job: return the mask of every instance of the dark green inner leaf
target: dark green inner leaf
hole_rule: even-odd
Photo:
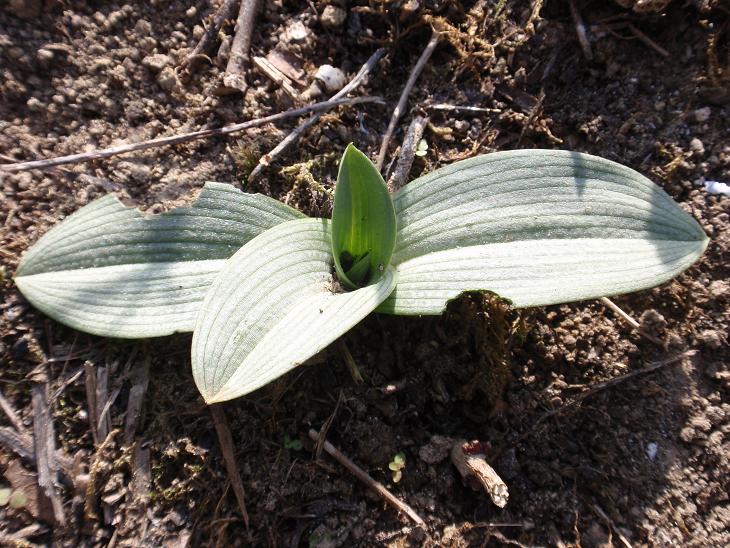
[[[341,161],[338,176],[332,222],[332,245],[336,271],[342,284],[349,289],[353,289],[375,283],[382,277],[382,273],[389,264],[395,244],[396,232],[396,223],[394,207],[386,185],[382,177],[370,160],[351,144],[347,148]]]

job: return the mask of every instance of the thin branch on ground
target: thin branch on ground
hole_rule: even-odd
[[[33,440],[30,434],[22,434],[9,427],[0,427],[0,446],[6,450],[16,454],[30,464],[36,466],[36,457],[33,446]],[[75,475],[73,458],[72,460],[61,448],[55,451],[55,460],[59,465],[65,477],[70,481],[74,480]]]
[[[400,154],[394,171],[388,181],[388,187],[391,193],[396,191],[408,182],[408,178],[416,153],[418,145],[423,135],[425,129],[429,121],[427,117],[418,115],[414,117],[410,124],[402,145]]]
[[[380,496],[389,504],[397,510],[405,514],[417,524],[425,527],[426,523],[411,507],[397,498],[382,484],[373,479],[370,475],[358,466],[329,442],[325,440],[323,443],[323,447],[326,452],[346,468],[358,479],[374,492]],[[319,434],[314,429],[310,429],[308,433],[310,438],[316,443],[320,442]]]
[[[618,537],[624,547],[625,548],[632,548],[632,544],[630,542],[616,526],[615,524],[605,512],[598,504],[591,504],[592,508],[596,513],[600,517],[605,521],[607,525],[611,528]]]
[[[19,433],[23,433],[27,432],[27,430],[10,402],[6,399],[1,390],[0,391],[0,407],[12,425]]]
[[[354,382],[360,384],[364,383],[364,379],[355,360],[354,359],[347,345],[341,337],[336,343],[338,350],[342,357]]]
[[[35,169],[45,170],[61,165],[87,162],[107,158],[117,155],[159,147],[179,144],[196,140],[231,134],[247,129],[289,118],[296,117],[313,112],[323,112],[342,105],[355,105],[365,103],[383,103],[381,97],[356,97],[345,99],[339,98],[321,102],[248,121],[219,128],[208,129],[182,134],[158,138],[141,142],[114,146],[104,149],[43,160],[27,161],[5,164],[0,164],[0,172],[17,172]]]
[[[563,405],[544,414],[525,432],[518,437],[513,446],[517,445],[532,434],[545,421],[579,404],[584,400],[595,395],[603,390],[614,387],[622,383],[635,377],[649,373],[670,365],[680,362],[685,359],[697,354],[697,350],[689,350],[684,352],[653,363],[645,367],[611,379],[597,383],[575,397]]]
[[[241,4],[235,29],[235,36],[231,48],[230,53],[223,80],[224,85],[229,88],[235,89],[241,92],[245,92],[248,86],[245,79],[245,69],[249,59],[249,54],[252,32],[261,0],[241,0]]]
[[[463,113],[468,113],[476,115],[490,113],[499,113],[503,111],[501,109],[463,105],[456,105],[441,103],[437,104],[423,106],[425,110],[430,110]]]
[[[376,167],[380,172],[385,162],[385,158],[390,140],[394,132],[396,126],[406,107],[408,98],[417,79],[420,75],[436,47],[439,41],[439,34],[434,28],[431,38],[424,49],[412,70],[391,117],[389,124],[383,137],[380,150],[377,158]]]
[[[65,518],[62,501],[56,489],[58,467],[55,457],[55,441],[52,417],[47,403],[46,386],[41,384],[35,384],[32,391],[33,425],[34,451],[36,462],[38,485],[41,491],[51,504],[55,524],[63,526],[65,523]]]
[[[587,31],[581,15],[577,8],[574,0],[569,0],[569,5],[572,17],[573,18],[577,36],[582,50],[587,60],[592,61],[593,59],[593,55],[589,40],[587,35]]]
[[[211,22],[205,30],[203,35],[193,50],[183,61],[180,66],[182,70],[193,66],[197,60],[208,57],[204,53],[210,48],[212,40],[217,36],[226,20],[232,17],[235,9],[236,5],[240,0],[224,0],[218,9]]]
[[[223,408],[220,404],[214,404],[209,406],[219,441],[227,472],[243,518],[247,531],[249,527],[249,518],[245,503],[245,493],[236,463],[234,452],[232,437],[225,415]]]
[[[642,42],[649,47],[653,49],[657,52],[664,57],[669,57],[669,52],[665,49],[660,46],[655,42],[648,36],[642,32],[632,24],[628,22],[627,26],[630,31]]]
[[[134,376],[135,378],[134,383],[129,392],[127,408],[125,418],[125,422],[123,438],[123,444],[127,446],[131,445],[138,427],[145,395],[148,387],[150,361],[149,357],[145,357],[142,364],[136,370]]]
[[[635,329],[641,336],[663,348],[665,345],[664,341],[645,331],[636,320],[623,310],[611,300],[605,297],[601,297],[599,301],[614,312],[623,320]]]
[[[301,124],[291,132],[273,149],[268,153],[263,155],[260,159],[258,164],[252,171],[248,178],[249,183],[254,182],[261,174],[264,168],[272,163],[300,138],[303,133],[320,119],[321,114],[315,114]],[[330,99],[330,101],[336,101],[340,100],[353,91],[364,81],[367,76],[374,68],[384,53],[384,49],[380,48],[368,59],[351,81]]]

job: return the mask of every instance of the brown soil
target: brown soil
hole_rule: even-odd
[[[234,138],[221,138],[52,170],[2,176],[0,390],[32,429],[31,386],[41,377],[55,390],[67,384],[52,405],[57,445],[97,476],[88,495],[60,484],[67,526],[52,527],[46,512],[0,506],[2,543],[24,527],[27,542],[64,545],[140,545],[375,546],[622,545],[619,534],[635,545],[725,546],[730,544],[728,316],[729,198],[706,194],[703,180],[730,182],[730,38],[728,10],[712,2],[673,2],[661,13],[638,14],[607,2],[575,2],[588,27],[593,61],[582,52],[567,3],[551,2],[530,22],[531,2],[334,2],[348,13],[343,24],[322,25],[325,2],[267,1],[253,34],[252,50],[262,55],[281,45],[297,56],[310,79],[319,64],[330,63],[351,75],[379,45],[388,50],[365,90],[386,97],[390,107],[344,108],[324,116],[299,145],[266,172],[266,184],[250,187],[243,183],[254,159],[277,143],[292,125],[267,126]],[[30,307],[11,282],[20,255],[55,222],[108,191],[156,211],[210,180],[226,181],[288,201],[309,214],[328,215],[337,157],[351,140],[374,157],[391,110],[430,33],[428,21],[449,31],[416,84],[409,106],[445,103],[496,108],[482,115],[432,112],[427,157],[417,160],[412,176],[478,153],[524,147],[564,148],[590,152],[629,165],[656,181],[700,221],[712,239],[704,258],[679,278],[656,289],[615,299],[617,303],[669,343],[664,350],[641,338],[596,300],[517,313],[481,296],[464,296],[441,318],[370,317],[345,337],[367,383],[355,386],[336,352],[226,406],[250,517],[250,529],[243,525],[207,409],[198,395],[190,373],[188,335],[147,342],[123,342],[86,336],[57,324]],[[291,100],[262,74],[250,69],[246,95],[216,96],[226,59],[214,50],[187,81],[176,80],[173,70],[194,46],[212,12],[207,1],[118,2],[14,0],[0,3],[0,150],[2,161],[43,158],[243,120],[290,108]],[[110,369],[109,392],[121,389],[110,410],[113,428],[123,428],[132,372],[140,363],[152,364],[138,444],[151,452],[150,496],[133,497],[132,457],[117,434],[97,453],[88,422],[83,362]],[[434,434],[490,442],[493,465],[510,488],[510,501],[503,511],[466,486],[431,441]],[[425,517],[429,531],[414,529],[331,459],[314,460],[306,432],[332,418],[327,438]],[[615,385],[563,409],[581,391],[683,350],[698,350],[691,358]],[[0,446],[0,489],[22,476],[16,456]],[[308,160],[322,191],[284,169]],[[394,485],[387,465],[399,451],[407,456],[402,480]],[[634,35],[627,22],[669,52],[667,57]],[[307,31],[303,40],[287,42],[288,29],[300,22]],[[391,158],[412,114],[407,114],[393,140]],[[85,499],[99,506],[93,517],[84,509]],[[387,396],[380,388],[395,383],[401,389]],[[26,459],[22,465],[33,480],[35,469]]]

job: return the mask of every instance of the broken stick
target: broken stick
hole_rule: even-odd
[[[259,163],[252,171],[248,179],[250,183],[255,181],[261,174],[264,168],[269,165],[274,161],[300,137],[306,130],[317,122],[320,118],[322,114],[315,114],[301,124],[290,133],[273,149],[268,154],[264,154],[259,161]],[[383,55],[384,49],[380,48],[370,57],[351,81],[330,99],[330,101],[340,100],[356,89],[373,69]]]
[[[231,48],[228,62],[223,80],[225,86],[239,91],[243,93],[248,88],[245,78],[245,69],[249,59],[249,52],[251,41],[251,37],[256,16],[260,4],[260,0],[241,0],[241,4],[237,20],[234,39]]]
[[[65,518],[61,498],[56,490],[57,476],[57,464],[55,458],[55,443],[53,425],[46,397],[46,389],[44,385],[36,384],[32,390],[33,425],[34,445],[38,482],[41,491],[50,502],[53,512],[54,520],[57,525],[65,525]]]
[[[192,66],[198,60],[205,57],[205,53],[208,49],[213,39],[217,36],[225,21],[233,15],[235,7],[239,0],[224,0],[214,16],[210,25],[206,28],[204,33],[200,40],[193,50],[184,60],[181,65],[181,68],[187,68]]]
[[[342,453],[329,442],[325,440],[323,444],[324,450],[346,468],[370,489],[380,496],[393,507],[397,510],[404,513],[417,524],[425,527],[426,523],[411,507],[397,498],[382,484],[373,479],[373,478]],[[314,429],[310,429],[308,433],[309,437],[315,442],[321,441],[318,434]]]
[[[504,482],[487,462],[485,454],[479,449],[472,450],[472,447],[482,447],[479,443],[469,443],[464,440],[457,440],[452,447],[450,455],[453,463],[465,481],[477,484],[485,489],[494,504],[500,508],[504,508],[507,503],[509,496],[508,488]]]
[[[428,118],[421,116],[415,116],[412,121],[403,142],[398,160],[394,171],[388,181],[388,188],[391,194],[407,183],[408,175],[412,167],[418,145],[422,137],[429,120]]]
[[[45,170],[61,165],[85,162],[106,158],[117,155],[164,146],[179,144],[195,140],[226,135],[292,117],[296,117],[313,112],[323,112],[341,105],[352,105],[375,102],[382,103],[382,99],[378,97],[356,97],[345,99],[339,98],[321,102],[256,119],[220,128],[206,129],[188,133],[158,138],[140,142],[115,146],[105,149],[42,160],[26,161],[7,164],[0,164],[0,172],[17,172],[35,169]]]
[[[622,319],[636,330],[641,336],[663,348],[665,346],[664,342],[660,339],[642,329],[639,323],[632,317],[607,297],[602,297],[598,300],[607,307],[617,314]]]
[[[438,43],[439,39],[439,33],[433,29],[431,38],[423,51],[416,64],[411,72],[397,104],[394,110],[382,141],[376,164],[378,171],[382,171],[389,142],[392,136],[396,126],[405,109],[409,95],[417,79],[420,75],[427,62],[430,58]]]

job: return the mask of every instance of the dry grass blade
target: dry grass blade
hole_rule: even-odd
[[[245,494],[236,463],[232,438],[231,433],[222,406],[219,404],[210,405],[210,410],[218,437],[229,478],[235,495],[247,530],[249,526],[249,518],[245,503]]]

